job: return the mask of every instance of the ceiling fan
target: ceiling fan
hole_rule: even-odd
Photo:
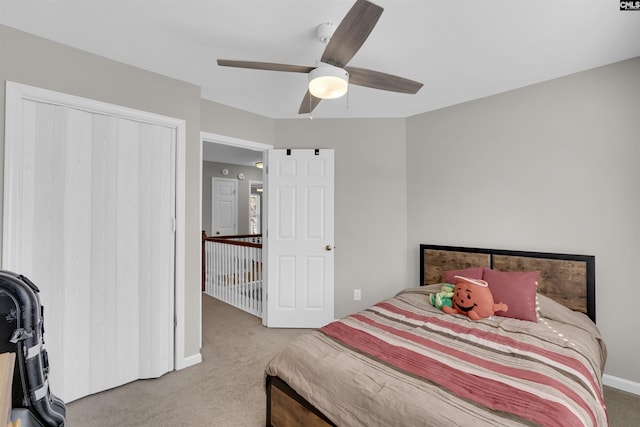
[[[328,42],[320,60],[322,64],[317,67],[263,62],[218,59],[218,65],[232,67],[274,71],[305,73],[309,74],[309,87],[299,108],[299,114],[310,113],[319,103],[323,99],[333,99],[345,94],[349,83],[360,86],[402,93],[415,94],[424,84],[393,75],[367,69],[347,66],[347,64],[362,46],[377,23],[384,9],[366,0],[357,0],[338,26],[328,24],[324,24],[318,27],[319,38]]]

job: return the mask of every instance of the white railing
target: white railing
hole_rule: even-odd
[[[203,230],[202,237],[202,284],[203,290],[206,294],[262,318],[262,287],[263,283],[262,268],[262,235],[220,236],[216,237],[208,236]]]

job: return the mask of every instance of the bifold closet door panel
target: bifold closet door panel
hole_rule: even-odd
[[[139,346],[139,378],[155,378],[173,369],[174,337],[173,333],[174,319],[165,314],[174,310],[174,288],[160,285],[174,282],[175,270],[175,239],[174,235],[175,201],[175,159],[177,135],[173,129],[157,126],[144,125],[140,128],[138,168],[139,172],[138,211],[138,231],[139,247],[137,261],[139,268],[139,298],[138,312],[140,325]]]
[[[138,308],[138,266],[139,238],[137,230],[139,205],[136,197],[138,193],[139,123],[112,117],[95,117],[94,133],[92,216],[93,220],[92,237],[94,255],[91,260],[93,273],[92,292],[90,304],[92,308],[91,325],[91,364],[102,369],[91,369],[91,377],[93,392],[114,387],[138,379],[139,341],[140,330]]]
[[[24,151],[22,159],[23,198],[21,234],[25,237],[15,240],[23,246],[16,271],[30,277],[40,288],[40,298],[44,307],[45,343],[51,362],[49,379],[53,389],[62,398],[91,393],[89,346],[83,338],[91,336],[91,307],[89,302],[91,294],[91,217],[87,215],[91,198],[91,163],[86,161],[91,152],[92,124],[93,115],[84,111],[33,101],[24,101],[23,141]]]
[[[68,401],[141,378],[157,377],[173,368],[173,327],[175,176],[175,131],[166,127],[54,104],[23,100],[22,137],[17,197],[16,234],[16,269],[30,276],[41,289],[41,298],[45,307],[46,343],[51,359],[51,382],[57,395]]]

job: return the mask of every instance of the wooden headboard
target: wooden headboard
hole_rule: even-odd
[[[421,285],[443,283],[443,271],[461,269],[473,267],[486,267],[502,271],[540,271],[540,279],[538,287],[538,292],[564,305],[573,310],[585,313],[595,322],[595,257],[587,255],[578,255],[475,248],[446,246],[422,244],[420,250]]]

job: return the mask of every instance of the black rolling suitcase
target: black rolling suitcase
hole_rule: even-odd
[[[43,347],[43,309],[40,303],[37,286],[24,276],[7,271],[0,271],[0,353],[9,352],[16,353],[16,357],[12,390],[12,419],[20,418],[23,426],[64,426],[66,409],[64,402],[50,392],[48,381],[49,364],[46,351]]]

